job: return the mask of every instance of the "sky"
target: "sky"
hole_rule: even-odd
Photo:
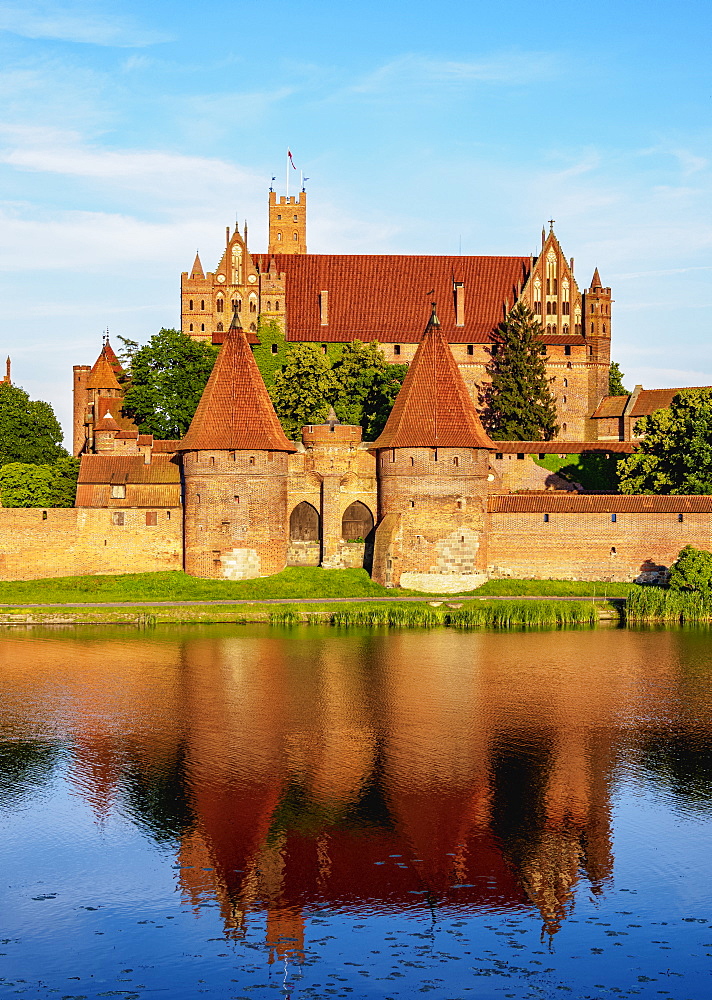
[[[71,366],[96,360],[103,330],[144,343],[162,326],[179,326],[179,281],[199,248],[206,271],[217,265],[227,225],[248,220],[250,249],[266,249],[267,193],[272,176],[284,194],[285,154],[289,147],[309,193],[308,242],[310,252],[527,255],[538,250],[542,224],[552,218],[566,256],[574,258],[579,287],[587,287],[596,265],[614,297],[612,357],[622,365],[628,388],[712,384],[712,59],[712,4],[707,0],[584,3],[460,0],[341,3],[153,0],[0,0],[0,356],[12,355],[14,383],[52,403],[68,434],[71,429]]]

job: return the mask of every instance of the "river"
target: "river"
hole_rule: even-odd
[[[699,1000],[709,995],[712,941],[712,632],[706,629],[597,628],[550,631],[474,632],[213,625],[135,630],[116,628],[5,630],[0,635],[1,704],[0,717],[0,996],[83,998],[359,998],[550,998],[668,997]]]

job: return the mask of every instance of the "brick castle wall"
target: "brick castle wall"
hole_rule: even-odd
[[[676,559],[682,547],[688,544],[707,550],[712,549],[712,513],[617,513],[613,522],[611,513],[550,513],[546,522],[544,511],[520,513],[491,513],[489,517],[487,572],[493,577],[588,580],[657,582]]]
[[[152,572],[182,569],[182,508],[157,509],[152,511],[127,509],[121,511],[83,508],[55,509],[1,508],[0,513],[0,580],[28,580],[60,576]]]
[[[256,451],[205,451],[185,453],[183,459],[185,491],[185,570],[192,575],[205,578],[243,579],[274,574],[286,566],[288,541],[287,490],[288,452]]]

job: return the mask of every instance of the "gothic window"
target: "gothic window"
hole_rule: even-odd
[[[293,235],[293,239],[294,241],[298,241],[298,232],[294,232]]]
[[[219,332],[223,332],[223,323],[221,322],[220,321],[217,325],[217,331]]]
[[[275,311],[279,311],[279,301],[278,299],[275,303]]]
[[[200,305],[201,311],[203,311],[205,310],[205,301],[203,300],[201,300],[201,307]]]
[[[563,331],[564,335],[568,335],[569,333],[569,326],[568,324],[564,324],[563,327]]]
[[[551,311],[552,315],[556,315],[557,313],[557,304],[556,300],[555,300],[551,302]]]
[[[224,310],[224,301],[222,297],[218,297],[216,304],[216,308],[217,312],[222,313]]]
[[[201,324],[201,332],[204,332],[205,330],[205,323]]]
[[[249,304],[250,308],[250,312],[253,313],[257,311],[257,307],[256,303],[254,299],[251,299]]]
[[[552,311],[552,303],[549,301],[547,301],[546,306],[546,311],[547,315],[550,315]]]
[[[602,327],[602,331],[605,335],[606,331],[606,325],[607,324],[603,323]]]
[[[267,311],[272,311],[272,305],[270,301],[268,301],[267,304]]]
[[[192,332],[193,332],[193,326],[192,322],[189,326],[189,331]]]
[[[280,242],[282,241],[282,233],[280,232],[278,233],[277,234],[277,241]]]
[[[564,387],[568,387],[568,381],[565,377],[563,380],[563,385]]]
[[[536,315],[541,315],[542,311],[542,304],[540,300],[538,300],[534,302],[534,311]]]
[[[189,302],[189,310],[191,310],[192,311],[194,307],[194,303],[192,299]]]

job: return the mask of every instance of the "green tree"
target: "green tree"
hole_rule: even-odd
[[[37,464],[51,463],[68,454],[61,443],[63,437],[62,430],[50,404],[42,401],[31,401],[24,390],[8,383],[0,383],[0,466],[15,462]]]
[[[134,419],[142,433],[151,433],[158,439],[180,439],[187,430],[213,367],[217,353],[217,348],[191,338],[177,330],[164,328],[145,345],[133,353],[131,360],[131,375],[123,406],[124,412]]]
[[[0,498],[4,507],[49,507],[54,476],[51,467],[47,465],[37,465],[14,462],[4,465],[0,470]]]
[[[628,395],[628,391],[623,384],[624,375],[621,371],[618,362],[611,362],[609,369],[609,381],[608,394],[611,396]]]
[[[668,584],[671,590],[698,592],[708,597],[712,594],[712,553],[687,545],[680,552],[676,561],[671,568]]]
[[[635,427],[636,434],[643,436],[634,454],[619,462],[620,492],[628,494],[712,494],[712,388],[685,389],[675,395],[669,408],[659,410],[638,420]]]
[[[558,432],[556,404],[550,389],[550,381],[546,369],[546,349],[541,339],[542,329],[538,320],[524,303],[517,303],[498,329],[492,351],[492,360],[487,369],[491,377],[491,383],[483,387],[481,397],[484,404],[484,419],[491,436],[494,440],[551,440]]]
[[[340,386],[340,392],[333,405],[341,422],[362,426],[364,440],[374,441],[384,427],[408,369],[407,364],[392,365],[387,362],[377,342],[364,344],[357,340],[344,346],[341,355],[334,363],[332,370]]]
[[[74,507],[80,460],[66,455],[53,465],[43,464],[9,463],[0,468],[0,500],[3,507]]]
[[[302,426],[325,421],[330,406],[338,399],[341,388],[327,357],[323,355],[317,346],[312,344],[298,344],[288,348],[286,365],[275,374],[273,383],[269,390],[275,409],[287,436],[293,440],[297,438]]]

